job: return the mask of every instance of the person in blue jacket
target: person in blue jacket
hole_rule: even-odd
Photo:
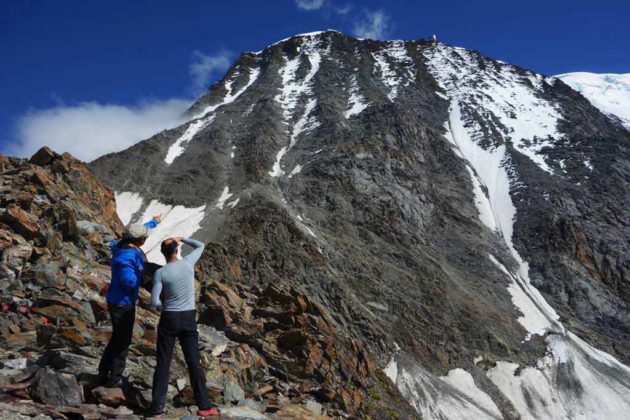
[[[122,386],[122,375],[125,368],[127,354],[132,338],[138,294],[143,281],[143,275],[147,261],[145,254],[141,249],[148,237],[149,229],[155,228],[162,220],[159,215],[144,224],[132,224],[126,228],[122,240],[110,243],[110,248],[112,253],[111,268],[111,279],[107,293],[106,298],[112,324],[112,335],[106,347],[98,367],[98,382],[111,387]]]

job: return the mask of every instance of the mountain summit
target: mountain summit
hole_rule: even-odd
[[[465,49],[431,41],[363,41],[331,30],[294,36],[254,53],[243,53],[224,76],[190,107],[188,123],[90,163],[90,168],[115,191],[119,215],[124,223],[161,212],[165,220],[146,243],[149,257],[159,263],[159,242],[169,235],[190,235],[213,244],[206,260],[220,284],[261,288],[271,285],[298,291],[329,314],[330,325],[362,349],[360,354],[386,373],[417,413],[429,418],[625,418],[630,407],[630,336],[630,135],[619,119],[609,117],[558,78],[545,76]],[[247,325],[238,314],[216,327],[237,335],[231,324]],[[265,328],[251,345],[265,355]],[[310,363],[312,355],[297,353],[291,363]],[[218,319],[211,305],[207,307],[207,319]],[[319,358],[312,362],[334,364],[333,359]]]

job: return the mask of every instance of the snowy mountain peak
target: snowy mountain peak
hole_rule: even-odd
[[[576,72],[563,74],[556,76],[577,91],[581,93],[596,107],[606,114],[616,116],[626,128],[630,129],[630,73],[626,74],[599,74],[583,72]]]
[[[416,410],[429,418],[481,417],[492,418],[618,418],[629,410],[630,375],[622,362],[630,362],[629,286],[630,224],[630,132],[600,112],[581,95],[560,81],[465,49],[431,41],[364,41],[333,31],[299,35],[274,43],[257,54],[244,53],[220,80],[190,108],[191,121],[121,152],[96,160],[91,167],[117,191],[121,215],[128,221],[162,210],[166,215],[164,224],[151,239],[150,244],[183,230],[205,241],[223,244],[241,283],[257,287],[268,282],[289,283],[317,297],[346,335],[361,342]],[[607,395],[606,409],[598,406],[600,395]],[[149,258],[160,258],[154,248]],[[150,168],[150,174],[132,168]]]

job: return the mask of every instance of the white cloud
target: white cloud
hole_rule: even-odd
[[[318,10],[322,8],[324,4],[324,0],[295,0],[295,3],[298,8],[302,10],[310,11],[314,10]]]
[[[190,67],[190,74],[192,77],[193,87],[196,93],[202,92],[206,90],[210,81],[213,77],[226,71],[229,67],[231,63],[231,53],[227,51],[223,51],[213,55],[208,55],[199,51],[193,51],[193,58],[194,60]]]
[[[62,105],[47,109],[30,111],[18,119],[16,127],[17,142],[7,147],[7,154],[28,157],[45,144],[60,153],[67,151],[76,157],[85,161],[90,161],[104,154],[122,150],[144,139],[148,138],[163,129],[175,127],[184,121],[182,113],[191,105],[191,100],[171,99],[170,100],[145,102],[135,106],[127,106],[112,104],[100,104],[96,102],[87,102],[72,106]]]
[[[389,17],[381,10],[370,12],[366,12],[361,20],[355,23],[354,28],[354,34],[359,37],[370,39],[385,39],[389,34]]]
[[[89,161],[105,154],[122,150],[165,129],[174,127],[186,121],[182,115],[195,99],[175,98],[156,101],[145,101],[135,105],[105,104],[92,101],[71,105],[65,104],[61,98],[54,94],[56,106],[44,109],[37,109],[27,112],[18,118],[15,127],[15,141],[3,147],[3,153],[24,157],[28,157],[45,144],[58,152],[68,151],[76,157],[85,161]],[[198,51],[193,51],[193,60],[189,69],[195,96],[206,91],[212,78],[222,74],[231,65],[231,53],[227,50],[214,55],[208,55]]]

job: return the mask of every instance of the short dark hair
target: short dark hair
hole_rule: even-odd
[[[166,258],[170,257],[177,250],[178,246],[178,242],[172,239],[166,239],[168,240],[164,240],[161,244],[161,252],[164,256]]]

